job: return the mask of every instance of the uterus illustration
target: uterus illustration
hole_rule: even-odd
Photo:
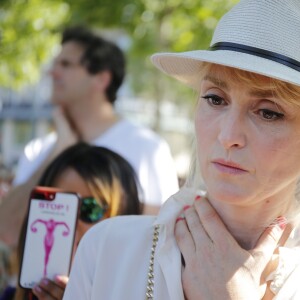
[[[65,237],[69,235],[70,231],[69,227],[68,226],[65,222],[57,222],[52,219],[46,220],[41,219],[37,219],[31,224],[30,228],[32,232],[36,233],[38,229],[37,228],[37,224],[40,223],[45,225],[46,231],[44,239],[44,249],[45,253],[44,260],[44,268],[43,275],[47,277],[47,268],[51,251],[53,247],[55,238],[54,236],[54,232],[57,226],[63,226],[67,229],[61,233]]]

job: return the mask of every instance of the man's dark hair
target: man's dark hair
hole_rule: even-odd
[[[114,103],[116,99],[116,94],[123,81],[125,74],[125,58],[123,53],[118,46],[111,42],[104,39],[92,31],[84,27],[78,26],[65,29],[62,35],[62,45],[68,42],[73,42],[77,43],[83,47],[84,51],[81,62],[90,74],[95,74],[105,70],[110,71],[111,75],[111,81],[106,91],[107,97],[111,103]]]

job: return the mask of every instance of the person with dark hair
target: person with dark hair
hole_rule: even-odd
[[[114,105],[117,100],[117,93],[124,79],[125,73],[125,58],[123,52],[113,43],[102,38],[92,31],[81,27],[68,28],[63,32],[61,50],[55,59],[50,73],[53,81],[51,102],[55,105],[54,120],[56,130],[45,137],[31,141],[25,148],[24,153],[20,158],[14,181],[15,187],[3,200],[0,211],[0,239],[10,245],[15,244],[18,231],[25,213],[25,200],[28,196],[30,191],[49,162],[65,148],[79,141],[84,141],[90,144],[107,147],[124,157],[133,167],[140,181],[145,202],[144,209],[144,214],[155,214],[160,206],[167,198],[178,190],[178,181],[175,166],[168,143],[152,131],[120,117],[114,109]],[[14,219],[8,217],[13,211]]]
[[[38,183],[39,186],[52,187],[58,188],[66,191],[79,193],[80,197],[80,206],[74,242],[74,248],[73,253],[75,253],[79,243],[86,231],[99,222],[108,218],[119,215],[138,215],[142,213],[143,203],[139,195],[139,182],[134,170],[128,162],[122,157],[116,153],[104,147],[94,146],[82,142],[68,148],[59,155],[52,161],[43,174]],[[43,278],[39,284],[32,289],[33,294],[40,300],[47,299],[62,299],[64,291],[68,278],[59,275],[55,278]],[[29,300],[32,296],[30,291],[18,288],[14,298],[11,297],[12,292],[10,287],[10,299],[7,295],[3,300],[13,299],[18,300]],[[23,223],[22,231],[19,244],[19,258],[21,258],[24,241],[26,223]]]
[[[100,37],[83,27],[72,27],[67,29],[63,32],[62,39],[62,46],[70,42],[74,42],[86,48],[80,59],[80,62],[90,74],[96,74],[103,71],[109,71],[111,75],[111,80],[105,92],[109,102],[114,103],[117,97],[117,92],[121,85],[125,76],[125,58],[123,52],[115,44]]]
[[[122,157],[118,154],[109,149],[99,146],[90,145],[84,142],[80,142],[68,148],[55,158],[47,168],[38,183],[39,186],[44,186],[61,188],[66,190],[77,191],[77,185],[74,185],[74,180],[78,174],[85,183],[89,187],[91,196],[100,204],[104,207],[106,211],[105,215],[110,217],[118,215],[142,214],[143,203],[143,199],[140,199],[140,185],[135,172],[131,165]]]
[[[194,157],[189,178],[184,187],[164,204],[157,216],[131,216],[109,219],[93,227],[83,238],[78,248],[63,300],[113,300],[117,299],[202,300],[300,300],[300,294],[300,235],[300,150],[300,0],[241,0],[221,18],[214,32],[209,49],[200,49],[178,53],[158,53],[152,56],[152,61],[158,69],[194,89],[197,94],[197,102],[194,118]]]

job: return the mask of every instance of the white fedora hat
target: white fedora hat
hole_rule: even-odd
[[[192,87],[198,90],[199,84],[199,79],[197,75],[201,67],[201,62],[208,62],[236,68],[260,74],[294,84],[300,86],[300,0],[242,0],[226,14],[222,18],[219,22],[214,33],[209,49],[177,53],[160,53],[154,54],[151,58],[155,66],[167,74]]]

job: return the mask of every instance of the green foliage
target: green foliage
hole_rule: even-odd
[[[31,84],[37,81],[40,75],[40,67],[49,57],[53,52],[58,43],[60,35],[55,31],[62,22],[66,22],[69,14],[69,8],[67,4],[60,1],[20,0],[7,0],[1,3],[0,10],[1,25],[0,30],[1,37],[0,44],[0,82],[1,86],[16,88],[23,86],[25,84]]]
[[[181,101],[183,87],[171,88],[172,83],[164,76],[158,75],[157,71],[152,67],[149,57],[153,52],[170,51],[186,51],[208,47],[212,32],[220,16],[239,0],[235,0],[133,0],[1,0],[0,9],[1,24],[0,65],[0,85],[17,87],[26,82],[33,82],[38,78],[40,65],[53,54],[54,47],[58,40],[58,30],[70,24],[83,24],[98,28],[119,28],[126,32],[132,40],[131,46],[128,52],[128,62],[129,80],[136,92],[148,97],[171,98]]]
[[[69,0],[69,4],[73,13],[71,19],[72,24],[80,22],[96,27],[104,28],[109,27],[123,28],[132,39],[132,45],[128,52],[129,60],[129,65],[128,67],[132,86],[136,92],[150,98],[156,97],[165,98],[176,98],[179,93],[178,101],[179,100],[185,87],[171,88],[172,84],[165,76],[158,75],[157,71],[153,69],[149,58],[152,53],[166,51],[186,51],[194,49],[208,48],[213,30],[218,20],[237,0],[201,0],[197,1],[191,0],[137,0],[133,1],[123,0],[114,0],[113,4],[108,0],[104,0],[100,1],[94,0],[87,1],[83,0]]]

